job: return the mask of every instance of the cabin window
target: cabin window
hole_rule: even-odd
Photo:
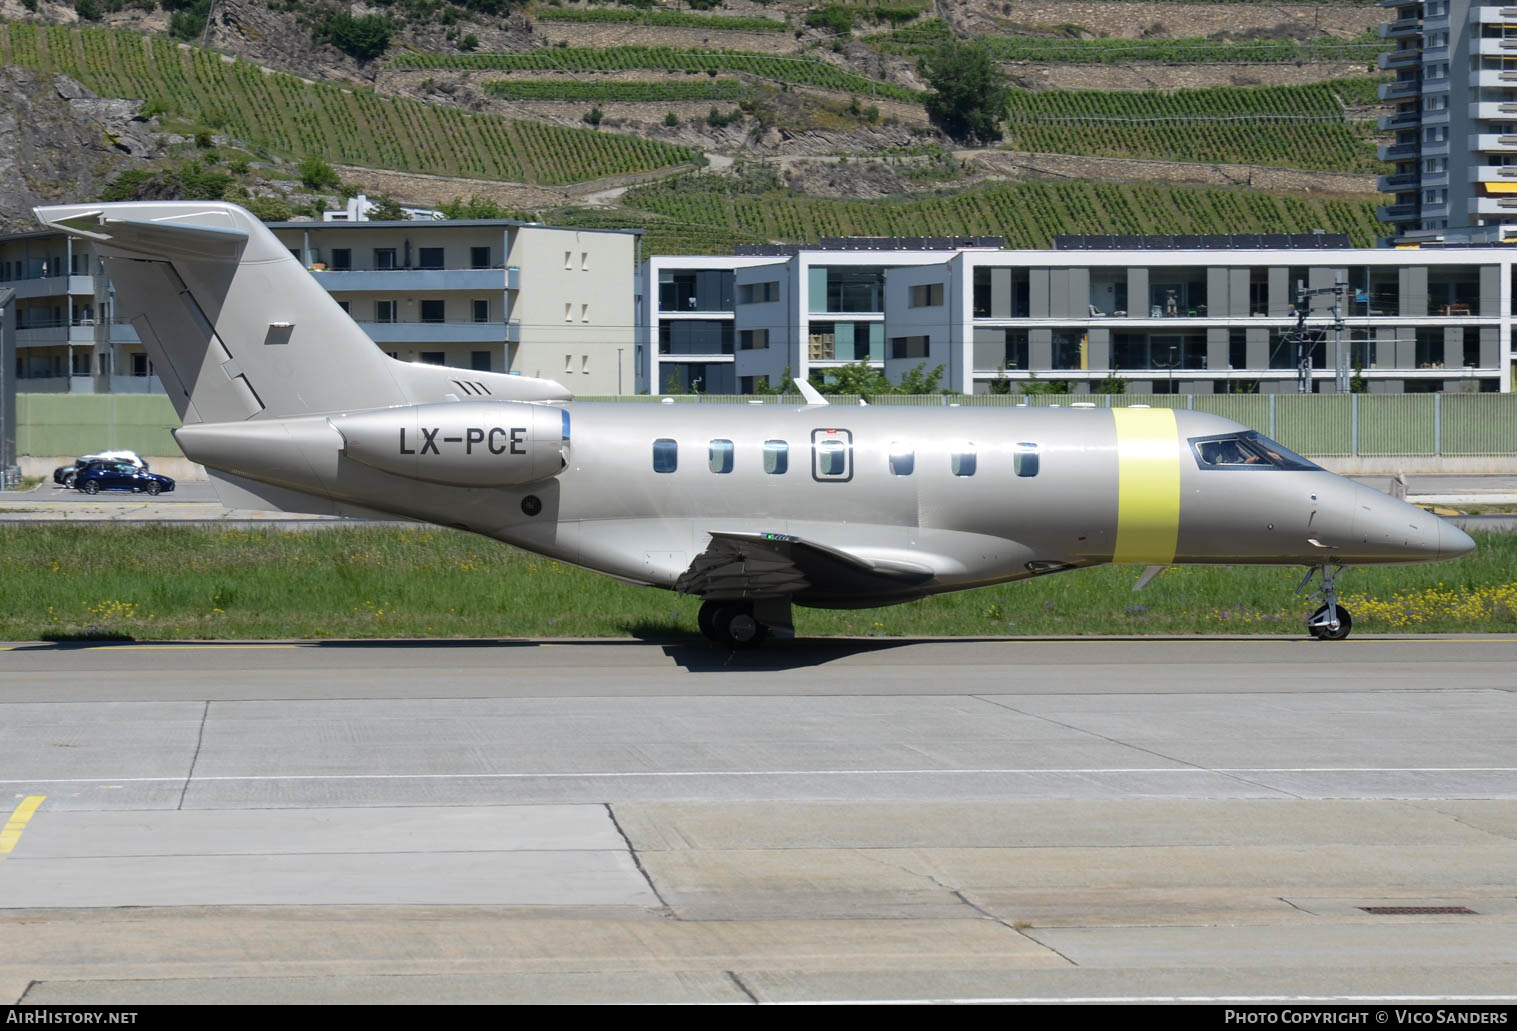
[[[851,479],[851,469],[852,449],[851,432],[844,429],[828,428],[814,430],[812,435],[813,453],[813,477],[819,481],[834,481],[843,482]]]
[[[966,444],[964,450],[953,452],[951,456],[951,470],[954,476],[969,477],[975,474],[977,463],[977,456],[972,444]]]
[[[732,472],[734,459],[734,448],[732,440],[716,439],[709,442],[708,462],[711,473],[726,474]]]
[[[784,475],[788,469],[788,443],[783,440],[766,440],[763,445],[764,463],[765,474]]]
[[[1014,459],[1014,472],[1017,477],[1035,477],[1039,470],[1039,456],[1037,443],[1019,442],[1015,446]]]
[[[910,476],[914,470],[914,450],[903,444],[892,442],[889,453],[889,463],[891,474],[899,476]]]
[[[662,438],[653,441],[653,463],[654,471],[658,473],[674,473],[677,468],[677,443],[674,439]]]

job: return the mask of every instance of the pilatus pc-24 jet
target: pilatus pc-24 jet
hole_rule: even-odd
[[[464,529],[620,579],[701,597],[700,629],[715,642],[742,648],[792,633],[791,606],[868,607],[1112,562],[1158,567],[1196,563],[1303,565],[1324,603],[1306,623],[1313,637],[1338,640],[1350,633],[1351,615],[1337,600],[1336,574],[1349,565],[1437,561],[1472,551],[1471,537],[1429,513],[1327,472],[1240,424],[1211,414],[1155,408],[830,408],[812,391],[802,406],[657,406],[580,403],[554,381],[398,362],[382,353],[272,233],[244,209],[219,203],[143,202],[38,208],[45,225],[96,243],[117,291],[117,311],[135,326],[184,425],[175,434],[186,456],[206,466],[227,507],[413,519]]]

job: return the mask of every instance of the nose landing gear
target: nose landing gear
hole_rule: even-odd
[[[1310,568],[1298,588],[1298,593],[1304,590],[1316,574],[1320,573],[1320,586],[1310,596],[1322,599],[1324,603],[1307,621],[1307,628],[1312,637],[1319,640],[1342,640],[1348,636],[1352,627],[1352,619],[1349,611],[1338,602],[1336,579],[1344,567],[1324,564],[1319,567]]]

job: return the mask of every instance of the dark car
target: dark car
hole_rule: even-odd
[[[108,451],[102,453],[86,455],[76,459],[72,464],[56,468],[53,474],[53,483],[66,487],[74,487],[78,470],[92,462],[125,462],[137,467],[142,471],[147,471],[149,465],[133,451]]]
[[[127,490],[155,495],[174,490],[174,480],[168,477],[148,472],[127,462],[106,461],[94,461],[81,466],[76,472],[74,485],[76,489],[92,495],[102,490]]]

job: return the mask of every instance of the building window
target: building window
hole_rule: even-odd
[[[470,260],[472,269],[487,269],[491,267],[491,248],[487,246],[481,247],[475,247],[470,248]]]
[[[725,474],[732,472],[734,460],[734,446],[732,440],[720,439],[710,440],[709,446],[708,465],[712,473]]]
[[[374,253],[374,269],[379,270],[392,270],[396,268],[396,250],[392,248],[375,248]]]
[[[397,306],[394,300],[380,300],[375,302],[375,322],[380,323],[395,323],[397,319]]]
[[[471,352],[471,370],[476,371],[488,372],[491,371],[491,352],[487,350],[477,350]]]
[[[572,270],[572,251],[564,251],[564,270]]]
[[[782,475],[788,471],[788,443],[783,440],[766,440],[763,445],[764,465],[765,474]]]
[[[351,248],[333,248],[330,252],[329,269],[337,271],[347,271],[352,269]]]
[[[581,263],[580,267],[582,271],[589,271],[589,252],[582,252],[580,257]]]
[[[564,321],[572,321],[572,302],[565,302]]]
[[[910,289],[909,307],[927,307],[942,306],[944,302],[944,283],[939,283],[913,285]]]
[[[889,450],[889,467],[892,475],[901,476],[910,476],[914,470],[914,451],[909,444],[898,442],[891,442]]]
[[[1038,444],[1025,442],[1017,442],[1013,458],[1015,476],[1028,478],[1037,476],[1039,469],[1039,461]]]
[[[734,286],[734,274],[732,270],[710,269],[694,270],[660,269],[658,285],[658,310],[666,312],[695,311],[729,311],[733,308]]]
[[[346,300],[338,300],[336,303],[344,313],[351,314],[350,302]]]
[[[754,330],[743,330],[739,332],[738,350],[750,350],[767,349],[769,345],[769,329],[756,329]]]
[[[445,302],[440,299],[425,299],[420,301],[420,321],[424,323],[441,323],[445,321]]]
[[[676,441],[668,438],[654,440],[652,452],[653,468],[656,473],[672,473],[676,471],[678,458]]]
[[[147,377],[150,373],[150,364],[145,353],[134,353],[132,356],[132,370],[131,375],[135,377]]]
[[[418,264],[419,269],[444,269],[444,248],[438,247],[424,247],[419,249]]]
[[[421,352],[420,357],[421,363],[425,364],[441,366],[446,364],[446,356],[444,352],[427,351],[429,352]]]
[[[588,312],[588,303],[581,304],[581,322],[590,322]]]
[[[778,302],[779,298],[779,281],[750,284],[744,284],[738,287],[738,303],[742,304]]]
[[[919,336],[901,337],[891,338],[890,358],[894,359],[928,358],[929,337],[924,335]]]
[[[486,323],[490,321],[490,303],[488,299],[476,299],[471,302],[472,312],[472,318],[475,323]]]

